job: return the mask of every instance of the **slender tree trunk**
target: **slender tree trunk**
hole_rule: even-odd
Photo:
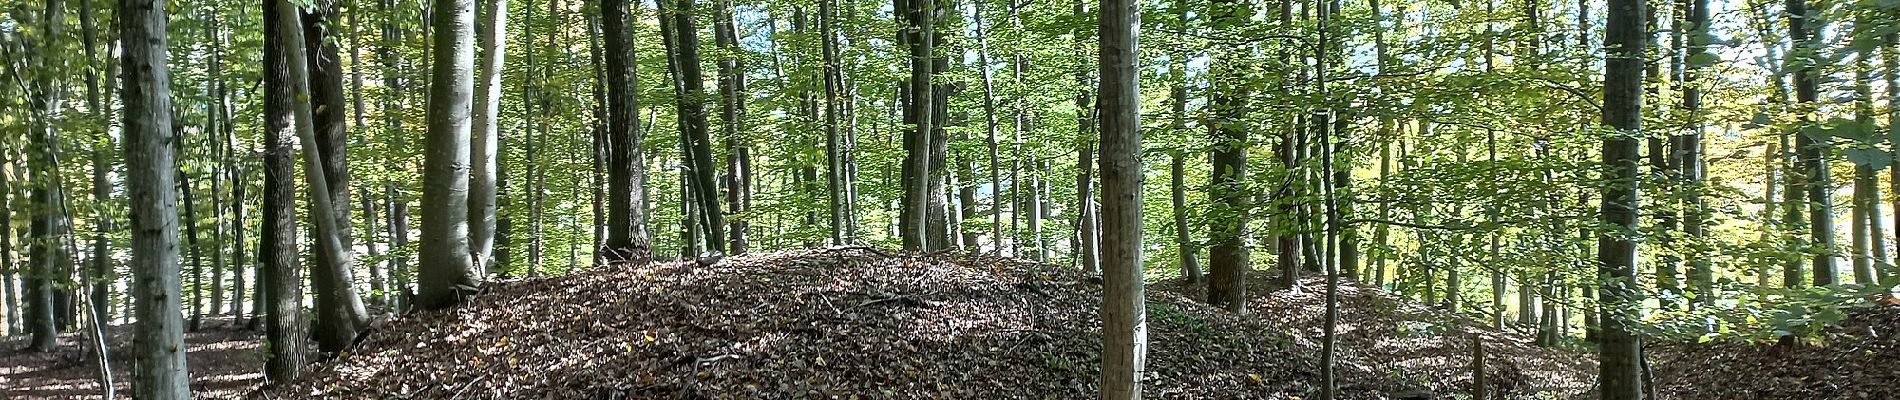
[[[1098,139],[1093,137],[1095,107],[1090,98],[1090,82],[1086,70],[1078,68],[1075,73],[1077,88],[1075,103],[1077,114],[1077,141],[1076,210],[1077,242],[1073,250],[1080,254],[1077,258],[1081,270],[1091,274],[1099,273],[1097,238],[1093,193],[1093,171],[1095,143]],[[1071,34],[1076,42],[1073,49],[1078,57],[1087,57],[1087,47],[1084,42],[1087,35],[1085,31],[1077,30]],[[1088,13],[1082,0],[1074,0],[1074,13],[1079,18],[1086,18]],[[1078,63],[1086,66],[1086,60]]]
[[[65,214],[65,195],[56,158],[59,153],[59,132],[54,123],[60,116],[61,89],[55,86],[55,74],[49,72],[63,70],[53,58],[66,53],[58,44],[63,35],[65,13],[63,0],[45,0],[42,21],[44,25],[40,36],[46,39],[35,50],[39,71],[48,71],[35,79],[36,95],[32,100],[37,118],[34,132],[30,134],[27,166],[32,185],[30,205],[34,211],[31,217],[29,256],[30,263],[26,280],[28,316],[28,330],[31,334],[29,349],[41,352],[51,351],[56,345],[59,330],[57,292],[63,290],[54,283],[67,271],[63,262],[69,258],[57,244],[68,229],[70,221]]]
[[[231,143],[235,141],[235,136],[229,125],[226,124],[225,141],[228,148],[226,161],[228,165],[225,169],[229,179],[232,183],[230,205],[232,216],[231,224],[233,253],[232,258],[233,288],[230,305],[234,325],[246,322],[244,308],[247,283],[244,272],[247,264],[245,257],[247,253],[246,246],[248,240],[245,229],[247,225],[245,211],[247,181],[241,179],[242,169]],[[255,297],[251,299],[253,303],[261,303],[263,299]]]
[[[190,293],[190,302],[183,311],[190,315],[188,329],[194,331],[198,329],[204,313],[203,272],[202,253],[198,235],[198,219],[194,211],[193,188],[190,174],[181,168],[173,171],[176,175],[176,192],[182,194],[183,204],[173,204],[173,210],[183,215],[181,225],[186,234],[185,246],[190,252],[190,276],[193,288]],[[189,140],[181,133],[177,133],[168,144],[173,147],[174,155],[184,155],[183,143]],[[170,131],[177,132],[182,130],[175,126]],[[180,198],[176,193],[173,197],[174,201]]]
[[[592,89],[592,118],[591,133],[592,155],[591,160],[592,172],[590,186],[592,197],[591,203],[593,214],[593,245],[596,252],[595,263],[601,263],[599,252],[607,237],[606,185],[607,181],[607,165],[610,161],[609,148],[606,135],[608,122],[607,113],[606,77],[602,59],[603,55],[600,43],[600,15],[599,2],[583,2],[589,12],[587,16],[589,53],[593,76]]]
[[[1795,135],[1796,152],[1801,165],[1808,215],[1810,242],[1814,249],[1811,266],[1814,286],[1829,286],[1837,283],[1838,268],[1834,259],[1838,252],[1833,240],[1834,232],[1832,196],[1833,186],[1826,155],[1831,151],[1828,143],[1816,140],[1808,135]],[[1789,33],[1797,54],[1811,54],[1819,45],[1813,41],[1825,27],[1825,20],[1810,21],[1806,0],[1787,0],[1785,13],[1788,17]],[[1814,62],[1800,62],[1793,70],[1797,105],[1814,104],[1818,99],[1819,66]],[[1817,123],[1804,117],[1803,123]]]
[[[686,148],[691,187],[700,212],[700,224],[706,235],[707,247],[719,255],[726,254],[725,216],[721,211],[719,195],[716,188],[716,168],[712,152],[704,103],[705,94],[703,74],[700,67],[698,30],[694,18],[695,0],[671,0],[670,8],[662,11],[663,20],[670,24],[674,35],[668,47],[676,82],[676,100],[681,118],[682,142]]]
[[[460,302],[461,295],[479,284],[468,249],[467,227],[469,146],[471,141],[469,119],[473,94],[475,4],[473,0],[435,0],[434,31],[435,58],[432,68],[428,117],[429,123],[425,156],[423,204],[428,212],[423,213],[420,261],[418,266],[420,290],[416,305],[426,309],[443,309]]]
[[[1104,280],[1102,311],[1104,346],[1101,400],[1133,400],[1142,398],[1141,380],[1145,362],[1146,332],[1142,261],[1143,210],[1142,180],[1145,173],[1141,162],[1142,142],[1140,115],[1137,24],[1140,10],[1133,0],[1102,0],[1099,15],[1099,59],[1101,115],[1102,227],[1103,233],[1101,266]]]
[[[498,153],[499,139],[498,120],[502,95],[502,72],[506,56],[504,41],[508,10],[508,0],[489,0],[480,6],[482,12],[477,38],[480,51],[480,62],[477,73],[470,144],[472,161],[468,197],[470,201],[468,238],[471,254],[477,268],[485,268],[489,275],[505,274],[504,266],[494,258],[497,220],[498,172],[500,167]],[[523,100],[524,107],[533,107],[532,97]]]
[[[905,131],[903,146],[906,150],[903,168],[903,200],[901,208],[899,229],[904,249],[915,251],[933,250],[928,228],[928,210],[931,205],[931,145],[934,121],[932,102],[935,98],[931,79],[934,75],[935,13],[934,0],[897,0],[903,15],[901,35],[906,37],[909,46],[910,68],[906,109],[907,122],[914,125]]]
[[[1900,48],[1900,34],[1889,33],[1883,36],[1880,54],[1888,104],[1887,146],[1891,149],[1900,149],[1900,107],[1893,107],[1900,99]],[[1888,165],[1889,192],[1897,195],[1890,200],[1890,209],[1894,210],[1893,222],[1895,234],[1900,235],[1900,161]],[[1900,275],[1891,263],[1880,271],[1881,280],[1886,281]],[[1896,236],[1894,242],[1900,251],[1900,236]],[[1900,254],[1895,254],[1896,258],[1895,264],[1900,264]],[[1875,228],[1881,227],[1876,221]],[[1876,212],[1875,217],[1880,217]]]
[[[307,152],[304,171],[311,198],[311,217],[315,219],[316,265],[310,276],[316,303],[319,349],[324,352],[339,352],[349,345],[368,320],[367,311],[355,289],[353,274],[353,247],[349,228],[348,177],[344,111],[345,100],[340,59],[333,30],[338,26],[338,12],[334,0],[317,3],[315,9],[302,13],[299,42],[291,44],[291,83],[298,94],[295,109],[298,136]]]
[[[1876,233],[1880,223],[1880,196],[1876,171],[1877,165],[1856,161],[1849,158],[1854,164],[1854,188],[1851,199],[1852,272],[1856,283],[1866,285],[1877,284],[1880,280],[1875,270],[1876,264],[1884,264],[1884,244],[1881,235]],[[1874,125],[1875,112],[1871,86],[1872,77],[1871,52],[1863,52],[1857,56],[1853,68],[1855,77],[1853,87],[1855,99],[1855,115],[1857,123],[1870,127]],[[1853,146],[1864,151],[1879,151],[1879,139],[1870,138],[1856,141]],[[1855,22],[1860,27],[1871,23],[1864,17],[1858,17]]]
[[[122,92],[130,219],[133,225],[131,269],[135,277],[131,291],[135,300],[138,320],[133,346],[136,362],[134,389],[138,398],[161,399],[184,399],[190,397],[189,378],[186,362],[180,299],[178,224],[175,199],[169,177],[175,169],[172,149],[168,144],[176,140],[172,133],[167,41],[167,8],[162,0],[121,0],[119,11],[126,87]]]
[[[1604,224],[1630,232],[1635,232],[1640,208],[1638,201],[1637,142],[1642,126],[1642,72],[1645,61],[1642,52],[1646,38],[1643,30],[1645,5],[1639,0],[1609,0],[1607,15],[1608,24],[1605,35],[1606,61],[1603,123],[1622,132],[1605,140],[1602,150],[1608,184],[1603,191],[1600,220]],[[1598,240],[1598,273],[1602,286],[1600,301],[1604,311],[1599,344],[1599,393],[1602,400],[1635,400],[1643,398],[1642,370],[1639,366],[1641,341],[1632,328],[1641,320],[1641,303],[1637,300],[1636,273],[1636,239],[1626,235],[1601,235]]]
[[[105,211],[110,200],[113,183],[110,176],[112,168],[109,159],[112,137],[110,133],[110,116],[100,88],[98,74],[88,70],[85,74],[88,111],[99,127],[93,138],[94,147],[91,155],[92,169],[92,196],[99,212],[93,216],[95,232],[92,244],[91,270],[88,276],[90,283],[90,302],[93,314],[104,320],[109,313],[111,283],[114,279],[113,275],[108,235],[116,229],[115,223]],[[94,8],[91,0],[81,0],[80,15],[85,64],[96,69],[104,62],[97,54],[97,28],[94,21]],[[218,61],[218,56],[214,55],[210,68],[214,77],[221,77],[221,66]],[[222,47],[213,41],[214,48]],[[0,232],[6,228],[0,225]]]
[[[301,46],[301,33],[296,22],[298,9],[287,0],[267,0],[264,7],[264,19],[268,22],[265,38],[265,153],[263,226],[259,249],[265,298],[269,306],[266,338],[270,352],[266,368],[266,379],[275,382],[289,382],[301,374],[307,356],[306,343],[308,325],[303,313],[302,274],[297,259],[296,222],[292,144],[296,134],[294,112],[297,90],[291,81],[296,78],[291,69],[298,67],[293,56]]]
[[[751,171],[746,168],[750,154],[750,139],[744,136],[745,98],[748,94],[744,78],[745,67],[740,57],[739,33],[735,26],[732,0],[714,0],[717,16],[714,27],[716,44],[721,50],[718,71],[721,103],[722,135],[726,137],[727,156],[726,164],[727,211],[734,216],[728,221],[730,234],[729,250],[736,255],[746,253],[749,247],[746,199],[750,197],[748,181]],[[823,0],[821,6],[826,72],[827,135],[830,140],[827,151],[830,168],[830,201],[832,212],[832,238],[834,243],[841,243],[842,211],[839,207],[838,196],[840,172],[837,167],[837,89],[834,81],[837,68],[835,50],[831,31],[830,0]]]
[[[1000,162],[998,135],[998,121],[995,90],[988,37],[991,33],[984,22],[984,1],[973,1],[973,20],[975,28],[975,37],[978,43],[977,55],[979,64],[979,71],[983,86],[983,108],[985,120],[986,146],[988,153],[988,169],[991,204],[991,225],[990,229],[992,252],[997,255],[1005,254],[1005,239],[1002,229],[1002,218],[1004,201],[1002,195],[1002,179]]]

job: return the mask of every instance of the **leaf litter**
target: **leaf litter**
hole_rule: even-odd
[[[1100,358],[1099,281],[1066,267],[1003,258],[953,255],[904,256],[869,248],[835,248],[731,257],[710,265],[681,262],[610,266],[586,273],[504,283],[451,310],[416,313],[393,320],[354,351],[314,368],[305,378],[258,393],[253,397],[350,399],[429,398],[768,399],[796,398],[1069,399],[1094,397]],[[1151,399],[1296,399],[1316,396],[1319,337],[1307,320],[1280,314],[1311,309],[1310,298],[1267,296],[1256,301],[1258,316],[1230,315],[1160,286],[1148,293],[1148,354],[1144,386]],[[1389,398],[1452,389],[1467,370],[1455,344],[1445,345],[1447,354],[1409,356],[1426,362],[1413,366],[1351,337],[1356,330],[1372,341],[1388,322],[1368,323],[1362,319],[1406,317],[1356,311],[1364,302],[1350,299],[1346,315],[1356,328],[1348,329],[1340,371],[1344,398]],[[1543,363],[1525,363],[1525,370],[1572,378],[1586,372],[1565,357],[1545,372]],[[1521,346],[1521,339],[1495,332],[1501,346]],[[1533,350],[1526,356],[1562,356]],[[1462,342],[1449,334],[1441,342]]]

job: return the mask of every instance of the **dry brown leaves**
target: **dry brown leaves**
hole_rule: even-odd
[[[1717,342],[1698,344],[1669,344],[1652,346],[1654,377],[1660,395],[1671,399],[1900,399],[1900,388],[1892,384],[1900,379],[1900,370],[1892,369],[1892,362],[1900,359],[1900,337],[1895,337],[1900,327],[1900,306],[1884,305],[1877,307],[1851,311],[1841,326],[1827,332],[1823,345]]]
[[[602,271],[504,284],[454,310],[414,314],[391,322],[355,352],[318,367],[303,380],[267,391],[269,398],[615,398],[758,399],[823,398],[1064,399],[1093,397],[1100,355],[1099,285],[1066,268],[998,258],[889,256],[862,248],[738,256],[708,267],[677,263],[609,267]],[[1152,398],[1203,399],[1282,399],[1311,397],[1317,377],[1317,340],[1304,320],[1280,321],[1273,298],[1260,299],[1263,318],[1231,315],[1170,292],[1150,291],[1147,394]],[[1396,390],[1438,388],[1460,372],[1423,366],[1389,365],[1366,345],[1348,338],[1341,379],[1347,398],[1382,398]],[[1369,337],[1381,337],[1371,325],[1354,325]],[[1348,311],[1349,318],[1371,318]]]

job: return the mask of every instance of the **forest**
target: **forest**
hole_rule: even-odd
[[[704,0],[265,0],[260,4],[220,0],[0,0],[0,398],[561,398],[1642,399],[1899,398],[1900,291],[1900,1],[1884,0]]]

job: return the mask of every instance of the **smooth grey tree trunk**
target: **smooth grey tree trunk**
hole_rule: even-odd
[[[30,203],[36,212],[31,217],[28,275],[25,280],[26,303],[28,314],[27,324],[31,337],[28,349],[47,353],[57,346],[58,329],[56,293],[59,289],[54,283],[66,270],[64,262],[68,257],[57,244],[69,225],[65,210],[65,195],[56,160],[59,132],[52,122],[60,117],[61,90],[55,86],[55,73],[39,74],[35,82],[37,93],[33,101],[38,117],[30,135],[27,165],[32,186]],[[44,9],[42,38],[63,38],[65,12],[63,0],[46,0]],[[58,40],[44,40],[37,51],[39,71],[59,71],[55,57],[64,53],[57,45]]]
[[[498,188],[497,183],[499,134],[498,119],[502,97],[502,74],[506,51],[503,45],[508,13],[508,0],[489,0],[482,5],[481,24],[477,27],[481,59],[476,83],[470,144],[472,161],[469,188],[469,246],[476,268],[486,268],[489,275],[505,274],[502,264],[493,259],[496,237]],[[528,99],[523,103],[531,107],[534,100]]]
[[[462,294],[479,286],[468,249],[468,174],[470,139],[470,116],[473,98],[474,40],[475,6],[473,0],[435,0],[433,20],[435,58],[432,65],[428,118],[429,123],[425,148],[422,229],[418,283],[420,287],[415,304],[424,309],[443,309],[459,303]]]
[[[335,28],[336,12],[334,2],[319,2],[315,8],[275,22],[295,31],[288,34],[290,84],[294,94],[292,108],[298,138],[305,152],[303,166],[311,218],[315,220],[315,262],[310,274],[311,286],[315,296],[319,349],[325,352],[341,352],[368,322],[367,311],[356,291],[353,275],[354,257],[348,230],[347,167],[344,162],[345,152],[341,64],[331,30]]]

